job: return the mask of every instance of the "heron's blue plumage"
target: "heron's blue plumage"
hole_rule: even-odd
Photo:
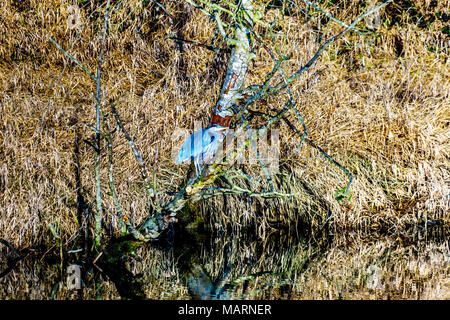
[[[187,140],[183,144],[177,157],[176,162],[180,163],[190,159],[193,160],[196,166],[197,174],[200,168],[200,164],[201,160],[208,159],[212,157],[217,150],[219,146],[219,142],[223,139],[223,133],[226,128],[215,125],[209,128],[198,130],[191,134]]]

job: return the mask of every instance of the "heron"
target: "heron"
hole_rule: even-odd
[[[189,137],[183,144],[175,162],[180,163],[190,159],[194,161],[197,177],[200,174],[202,165],[206,163],[213,158],[220,145],[220,143],[224,137],[224,133],[228,128],[217,125],[214,125],[205,129],[200,129],[192,133]]]

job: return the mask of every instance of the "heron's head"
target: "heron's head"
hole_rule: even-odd
[[[227,127],[223,127],[219,125],[215,124],[214,125],[207,129],[210,134],[216,134],[224,136],[227,129],[228,129]]]
[[[224,133],[222,132],[224,132],[228,129],[227,127],[223,127],[219,125],[215,124],[213,125],[208,129],[215,131],[216,132]]]

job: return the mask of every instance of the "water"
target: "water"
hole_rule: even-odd
[[[323,233],[295,235],[275,232],[262,239],[251,232],[212,234],[179,230],[170,232],[165,240],[155,241],[136,250],[136,254],[121,257],[113,265],[103,261],[101,256],[92,264],[97,254],[83,264],[81,252],[68,252],[57,248],[53,251],[35,250],[30,249],[22,252],[25,257],[0,279],[0,299],[236,299],[450,299],[449,267],[450,257],[449,245],[443,229],[437,226],[426,230],[417,228],[404,234],[352,233],[333,235]],[[15,255],[3,244],[0,272],[5,271]],[[80,283],[74,280],[78,270],[80,274]]]

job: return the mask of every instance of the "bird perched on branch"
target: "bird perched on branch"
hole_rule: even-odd
[[[183,144],[175,162],[180,163],[190,159],[194,161],[197,176],[200,174],[202,166],[213,158],[216,153],[217,152],[228,128],[217,125],[214,125],[206,129],[200,129],[191,134],[187,140]]]

